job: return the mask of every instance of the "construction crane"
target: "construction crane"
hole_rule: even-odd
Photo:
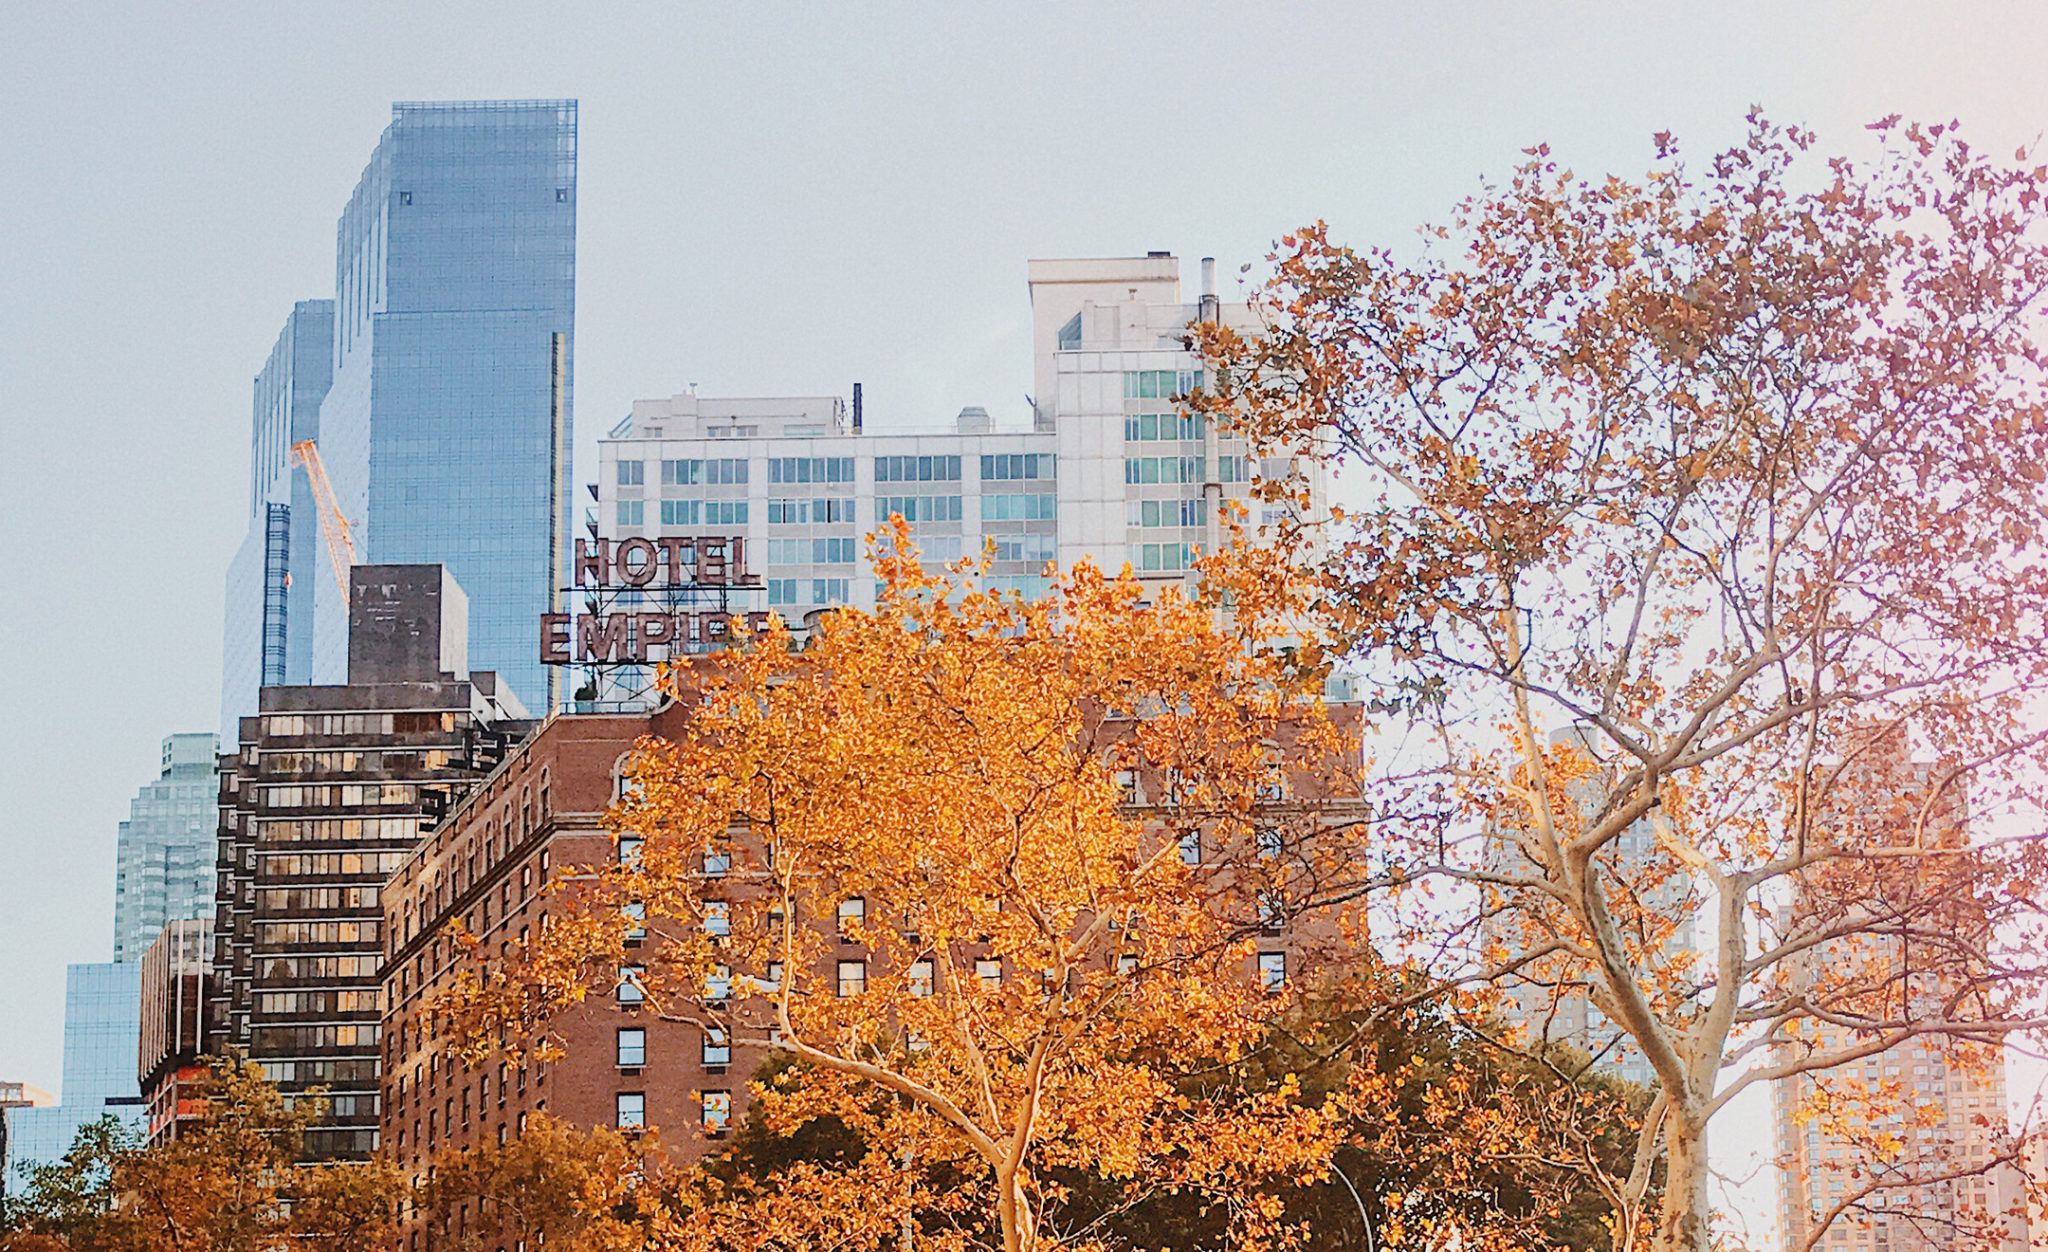
[[[357,561],[349,523],[341,511],[330,481],[324,469],[315,441],[305,440],[292,444],[293,459],[305,468],[318,512],[320,524],[335,578],[345,604],[349,597],[348,572]]]

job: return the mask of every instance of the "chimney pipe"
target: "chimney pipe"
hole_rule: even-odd
[[[1216,295],[1215,282],[1215,257],[1203,257],[1200,262],[1201,268],[1201,294],[1205,297]]]
[[[1215,290],[1215,258],[1205,256],[1201,261],[1201,291],[1198,316],[1200,321],[1211,324],[1220,322],[1220,300]]]
[[[861,433],[863,421],[863,389],[860,381],[852,384],[852,428],[855,434]]]

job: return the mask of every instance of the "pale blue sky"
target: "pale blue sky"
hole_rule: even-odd
[[[1320,216],[1355,244],[1398,243],[1539,140],[1581,172],[1642,170],[1653,131],[1673,129],[1696,154],[1735,137],[1752,102],[1853,149],[1863,122],[1890,112],[1947,120],[2006,150],[2048,128],[2048,11],[2036,4],[1285,4],[537,3],[177,4],[8,0],[0,14],[0,693],[0,1077],[57,1086],[64,963],[109,955],[114,830],[136,785],[154,775],[161,735],[216,723],[223,570],[242,530],[250,382],[293,300],[331,294],[335,220],[396,99],[574,95],[582,101],[576,410],[583,447],[635,399],[698,384],[709,393],[842,393],[862,379],[873,425],[936,424],[970,402],[1019,421],[1030,376],[1025,259],[1174,249],[1187,261],[1214,253],[1228,275],[1292,225]]]

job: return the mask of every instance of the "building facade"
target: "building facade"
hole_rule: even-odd
[[[1594,1005],[1586,978],[1566,960],[1541,960],[1500,979],[1500,1018],[1515,1029],[1522,1045],[1535,1050],[1560,1047],[1584,1054],[1602,1073],[1648,1087],[1657,1082],[1655,1072],[1631,1035]],[[1614,906],[1620,910],[1680,919],[1654,951],[1643,954],[1645,963],[1666,965],[1691,959],[1698,946],[1692,878],[1659,849],[1652,817],[1637,821],[1615,837],[1601,857],[1615,882],[1630,884],[1629,895]],[[1551,923],[1529,912],[1526,895],[1524,907],[1492,913],[1481,931],[1486,948],[1508,959],[1522,958],[1548,941]],[[1541,869],[1517,844],[1528,834],[1500,829],[1487,847],[1492,870],[1517,877],[1541,876]],[[1578,808],[1577,820],[1584,820],[1603,795],[1604,780],[1614,773],[1612,764],[1593,764],[1598,773],[1588,785],[1565,791],[1560,803]],[[1595,737],[1582,727],[1555,730],[1548,739],[1552,752],[1574,747],[1589,764],[1598,756]]]
[[[542,707],[547,689],[532,637],[566,557],[575,264],[577,111],[575,101],[399,103],[337,227],[332,383],[319,409],[320,451],[342,513],[353,529],[358,562],[444,564],[470,596],[470,656],[532,708]],[[349,606],[332,578],[316,578],[313,682],[345,683]]]
[[[1032,261],[1029,269],[1038,392],[1029,429],[997,430],[984,409],[963,409],[949,431],[917,434],[872,430],[865,422],[857,394],[851,410],[837,398],[715,399],[689,394],[634,403],[630,416],[599,443],[598,506],[585,515],[586,538],[608,542],[700,535],[743,537],[748,567],[763,584],[734,608],[773,611],[793,626],[835,604],[873,607],[876,587],[864,539],[896,513],[907,519],[928,565],[991,549],[990,584],[1032,596],[1047,588],[1047,568],[1089,558],[1113,572],[1128,562],[1137,577],[1156,585],[1186,583],[1194,556],[1223,543],[1225,501],[1247,503],[1256,467],[1242,441],[1222,436],[1212,424],[1181,414],[1174,400],[1201,384],[1201,360],[1184,342],[1191,323],[1207,318],[1247,328],[1253,316],[1243,304],[1223,304],[1213,292],[1213,263],[1205,260],[1202,296],[1182,302],[1177,258],[1157,252],[1140,258]],[[576,687],[614,703],[645,687],[644,678],[627,672],[621,692],[579,677]],[[1270,518],[1254,505],[1254,526]]]
[[[116,962],[138,961],[168,922],[205,915],[211,911],[214,888],[214,859],[216,739],[211,733],[172,734],[163,741],[160,778],[141,787],[131,803],[129,818],[118,829],[113,956]]]
[[[348,683],[264,688],[259,716],[243,719],[236,752],[223,762],[207,1051],[241,1051],[286,1092],[324,1087],[330,1104],[328,1119],[306,1135],[308,1156],[332,1160],[364,1157],[377,1147],[381,997],[378,976],[383,882],[443,809],[462,795],[508,740],[528,730],[522,706],[488,673],[468,669],[465,647],[466,603],[461,589],[440,566],[368,565],[353,568]]]
[[[613,859],[615,844],[602,823],[627,757],[640,737],[668,732],[682,711],[672,704],[659,712],[555,716],[508,756],[400,865],[384,889],[384,1049],[387,1071],[382,1135],[389,1157],[416,1178],[424,1178],[436,1154],[516,1137],[539,1111],[582,1127],[616,1124],[621,1090],[645,1091],[647,1119],[680,1130],[700,1124],[703,1091],[744,1088],[750,1058],[707,1065],[699,1032],[597,997],[550,1024],[565,1044],[564,1055],[553,1063],[503,1061],[467,1066],[434,1032],[430,1005],[471,963],[453,937],[457,923],[490,951],[504,950],[539,933],[566,902],[546,892],[560,874]],[[684,1131],[671,1137],[676,1146],[694,1155],[704,1141]]]
[[[10,1120],[20,1110],[50,1108],[58,1103],[54,1095],[26,1082],[14,1081],[0,1081],[0,1216],[4,1216],[6,1198],[9,1188],[9,1148]]]
[[[140,1033],[140,962],[74,964],[67,967],[61,1102],[53,1106],[16,1108],[9,1111],[6,1170],[11,1188],[21,1185],[27,1167],[57,1162],[70,1147],[78,1127],[110,1115],[139,1133],[144,1113],[136,1076],[137,1041]]]
[[[211,959],[212,919],[197,918],[169,922],[142,958],[140,978],[140,1031],[137,1064],[138,1081],[146,1112],[146,1135],[152,1145],[176,1139],[181,1126],[203,1114],[203,1089],[208,1070],[203,1054],[207,978]]]
[[[306,471],[294,462],[293,444],[319,438],[319,409],[333,377],[334,302],[324,299],[297,302],[253,384],[247,533],[228,570],[223,641],[222,742],[233,743],[241,717],[255,715],[260,687],[311,682],[314,592],[320,580],[333,578],[322,547],[320,525]]]
[[[1790,1252],[1811,1246],[1826,1252],[1937,1252],[1964,1244],[1964,1232],[2002,1231],[2001,1252],[2024,1252],[2029,1242],[2024,1179],[2019,1167],[1993,1165],[2011,1146],[2003,1048],[1959,1049],[1936,1036],[1922,1036],[1839,1067],[1787,1077],[1772,1084],[1782,1240]],[[1944,771],[1911,757],[1903,732],[1892,728],[1850,745],[1812,836],[1855,846],[1886,846],[1923,840],[1956,846],[1969,838],[1967,802],[1940,782]],[[1796,986],[1822,1010],[1848,1020],[1867,1007],[1858,989],[1882,983],[1884,1000],[1905,997],[1934,1017],[1958,990],[1957,971],[1937,951],[1912,960],[1904,938],[1923,922],[1910,916],[1912,888],[1878,881],[1851,888],[1860,892],[1904,890],[1898,930],[1880,927],[1814,942],[1788,970]],[[1841,898],[1828,892],[1826,862],[1777,913],[1775,944],[1801,943],[1839,923]],[[1778,1062],[1851,1049],[1870,1036],[1817,1016],[1799,1032],[1784,1032]],[[1927,805],[1924,830],[1900,812],[1918,813]],[[1874,1135],[1890,1138],[1883,1150],[1871,1150]],[[1827,1108],[1839,1100],[1843,1113],[1828,1117]]]

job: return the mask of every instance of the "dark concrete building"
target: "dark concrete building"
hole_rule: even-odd
[[[384,881],[417,842],[533,724],[495,675],[467,668],[467,599],[439,565],[371,565],[352,569],[348,683],[336,686],[279,686],[262,689],[259,716],[241,719],[237,751],[222,756],[213,964],[207,1027],[208,1051],[244,1053],[287,1092],[321,1086],[330,1101],[329,1119],[306,1138],[310,1158],[363,1158],[378,1146],[381,896]]]

